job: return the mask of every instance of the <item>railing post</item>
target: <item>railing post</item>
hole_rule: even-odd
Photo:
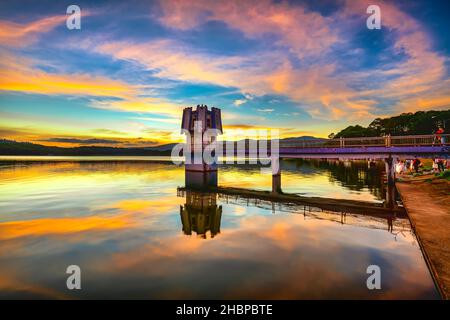
[[[342,149],[345,145],[345,140],[344,139],[346,138],[340,137],[340,146]]]
[[[387,147],[391,147],[391,135],[389,134],[387,135],[385,135],[385,146]]]

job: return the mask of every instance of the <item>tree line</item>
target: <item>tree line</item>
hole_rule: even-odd
[[[419,135],[432,134],[440,127],[444,128],[445,133],[449,133],[450,129],[450,110],[438,111],[420,111],[413,113],[403,113],[397,116],[386,118],[377,118],[374,120],[366,127],[359,125],[349,126],[342,130],[336,134],[331,133],[328,138],[338,138],[342,137],[346,138],[355,137],[372,137],[388,135],[388,134],[397,136],[406,135]]]

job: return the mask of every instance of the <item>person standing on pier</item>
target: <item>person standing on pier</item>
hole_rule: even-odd
[[[445,137],[441,136],[444,134],[444,129],[441,127],[440,126],[436,132],[435,131],[436,137],[436,142],[441,144],[444,145],[445,143]]]
[[[438,172],[444,172],[445,170],[444,159],[437,159]]]
[[[439,171],[438,163],[438,159],[437,158],[435,159],[434,160],[432,165],[433,173],[438,173]]]
[[[421,161],[417,158],[416,157],[413,161],[413,166],[416,173],[419,173],[419,168]]]

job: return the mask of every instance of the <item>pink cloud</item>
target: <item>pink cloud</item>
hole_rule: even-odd
[[[396,53],[407,55],[406,60],[397,64],[385,71],[374,70],[365,74],[364,77],[368,78],[375,76],[379,77],[396,76],[393,80],[384,81],[382,88],[366,91],[361,94],[369,94],[385,98],[390,98],[401,100],[395,107],[396,112],[413,111],[435,107],[439,108],[440,105],[450,102],[450,96],[448,92],[448,80],[446,76],[445,57],[433,51],[433,40],[420,23],[390,2],[378,1],[381,11],[382,28],[386,28],[394,35],[395,41],[393,48]],[[347,1],[345,9],[341,14],[341,19],[351,19],[364,11],[371,2],[367,0]]]
[[[338,35],[330,24],[331,20],[315,12],[306,12],[302,6],[291,5],[286,2],[275,3],[269,0],[249,1],[232,0],[228,1],[216,1],[200,0],[194,1],[171,0],[159,2],[162,9],[162,14],[159,18],[160,23],[168,27],[183,30],[195,28],[209,21],[220,21],[226,24],[229,28],[239,30],[248,38],[260,38],[269,34],[277,36],[278,40],[277,44],[289,47],[291,51],[301,57],[313,54],[320,54],[329,49],[329,47],[338,41]]]
[[[58,16],[52,16],[44,18],[27,23],[22,24],[4,20],[0,20],[0,43],[3,45],[16,47],[17,46],[21,47],[31,43],[35,41],[39,34],[45,33],[53,29],[59,25],[64,25],[67,17],[64,15],[60,15]]]

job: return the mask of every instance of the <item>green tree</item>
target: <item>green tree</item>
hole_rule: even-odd
[[[359,125],[349,126],[335,135],[336,138],[343,137],[355,137],[378,136],[383,136],[388,134],[395,135],[411,135],[430,134],[435,132],[438,127],[443,127],[447,133],[450,131],[450,108],[449,110],[439,111],[419,111],[415,113],[405,113],[388,118],[376,118],[366,128]]]

